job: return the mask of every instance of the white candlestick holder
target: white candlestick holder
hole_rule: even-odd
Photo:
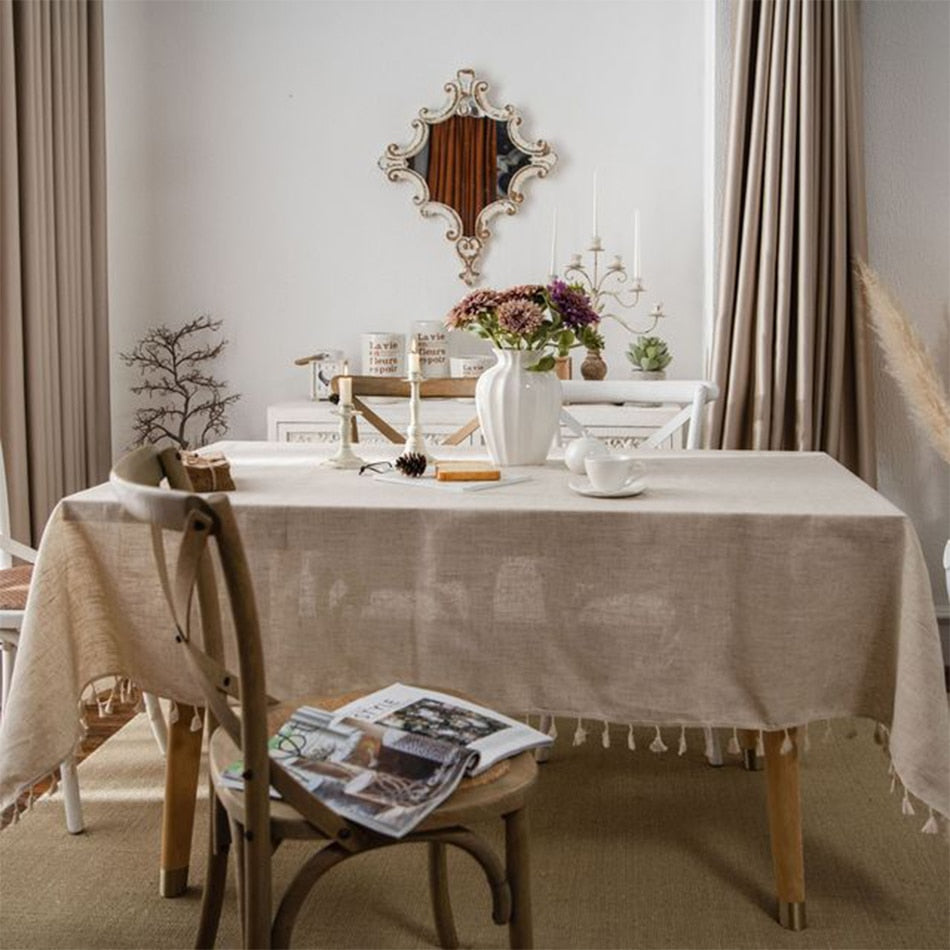
[[[420,389],[423,378],[420,372],[411,372],[406,380],[410,385],[410,419],[407,431],[407,436],[403,452],[423,455],[428,461],[432,461],[432,457],[428,450],[424,434],[419,419],[421,398]]]
[[[360,469],[366,461],[354,453],[352,449],[351,434],[352,421],[358,412],[353,406],[346,404],[341,404],[335,413],[340,416],[340,424],[338,448],[335,454],[321,463],[323,466],[341,469]]]

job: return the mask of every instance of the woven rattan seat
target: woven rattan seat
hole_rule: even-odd
[[[24,565],[0,570],[0,609],[9,610],[25,610],[28,593],[34,565]]]

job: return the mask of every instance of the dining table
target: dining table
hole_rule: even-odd
[[[823,452],[644,451],[641,491],[599,498],[555,456],[544,465],[505,470],[499,482],[461,483],[328,467],[331,446],[226,441],[208,448],[228,458],[235,489],[228,494],[247,549],[261,621],[268,691],[279,697],[341,693],[401,681],[461,690],[504,712],[628,725],[649,739],[701,741],[697,727],[736,730],[764,745],[772,853],[780,921],[803,926],[805,897],[798,768],[807,724],[851,717],[874,719],[906,801],[913,798],[930,831],[950,813],[950,728],[939,638],[926,565],[911,520],[881,495]],[[161,863],[163,894],[180,893],[187,880],[200,732],[194,710],[204,704],[165,607],[148,528],[127,517],[108,483],[62,499],[42,536],[8,703],[0,727],[0,804],[4,807],[71,753],[81,735],[80,706],[85,689],[104,677],[119,676],[174,704],[167,759],[166,826]],[[398,447],[360,445],[368,461],[394,459]],[[441,458],[472,458],[480,450],[437,448]]]

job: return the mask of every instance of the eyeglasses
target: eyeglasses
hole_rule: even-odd
[[[281,752],[293,755],[301,755],[306,743],[306,738],[302,733],[295,731],[280,732],[276,738],[276,748]]]
[[[380,462],[368,463],[360,467],[358,474],[362,475],[367,472],[374,473],[384,473],[394,468],[394,464],[389,461],[378,461]]]

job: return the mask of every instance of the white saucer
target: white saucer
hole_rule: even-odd
[[[617,498],[634,496],[642,493],[646,487],[646,482],[642,474],[638,474],[630,479],[618,489],[611,491],[601,491],[593,488],[588,478],[584,477],[571,478],[568,483],[569,487],[577,493],[585,496],[601,498]]]

